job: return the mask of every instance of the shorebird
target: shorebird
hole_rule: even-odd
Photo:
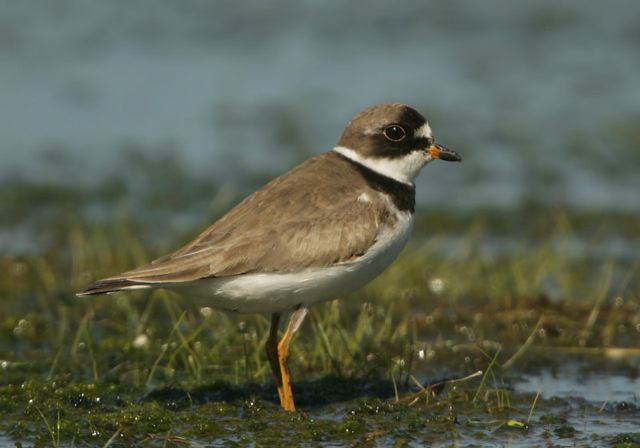
[[[166,288],[206,302],[211,308],[242,313],[271,313],[271,325],[266,344],[266,352],[274,377],[282,409],[295,411],[288,361],[291,341],[312,305],[341,296],[362,287],[381,273],[400,253],[410,236],[414,223],[415,193],[414,180],[424,166],[434,160],[461,161],[461,157],[454,151],[436,143],[427,120],[414,109],[401,103],[375,105],[361,112],[348,123],[337,144],[332,150],[310,159],[256,191],[233,208],[191,242],[174,252],[135,269],[94,282],[77,295],[83,296],[135,289]],[[286,330],[278,343],[278,331],[281,315],[286,312],[292,312]]]

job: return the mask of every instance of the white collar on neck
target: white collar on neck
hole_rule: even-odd
[[[341,146],[335,146],[333,151],[380,174],[407,185],[414,186],[413,181],[423,167],[433,159],[427,151],[413,151],[407,154],[403,157],[393,158],[370,158],[362,156],[352,149]]]

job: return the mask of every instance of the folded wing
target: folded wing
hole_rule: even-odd
[[[353,172],[339,159],[328,153],[310,160],[284,176],[276,179],[244,200],[190,243],[175,252],[133,270],[95,282],[79,295],[91,295],[126,289],[139,289],[197,280],[204,278],[233,276],[248,273],[291,272],[311,267],[319,267],[351,261],[363,256],[376,239],[382,228],[392,219],[380,201],[360,201],[361,193],[377,194],[369,190],[365,180],[357,178],[354,186]],[[330,184],[322,181],[329,178],[338,180]]]

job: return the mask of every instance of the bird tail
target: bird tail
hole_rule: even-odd
[[[117,278],[110,278],[99,280],[91,284],[83,291],[76,293],[79,297],[109,293],[125,290],[147,289],[152,287],[152,285],[148,283],[133,281],[128,279],[115,277]]]

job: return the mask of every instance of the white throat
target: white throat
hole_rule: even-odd
[[[353,161],[365,166],[378,173],[408,185],[413,185],[413,181],[417,176],[425,165],[433,160],[428,151],[413,151],[407,154],[403,157],[393,158],[386,158],[364,157],[352,149],[341,146],[336,146],[332,150]]]

